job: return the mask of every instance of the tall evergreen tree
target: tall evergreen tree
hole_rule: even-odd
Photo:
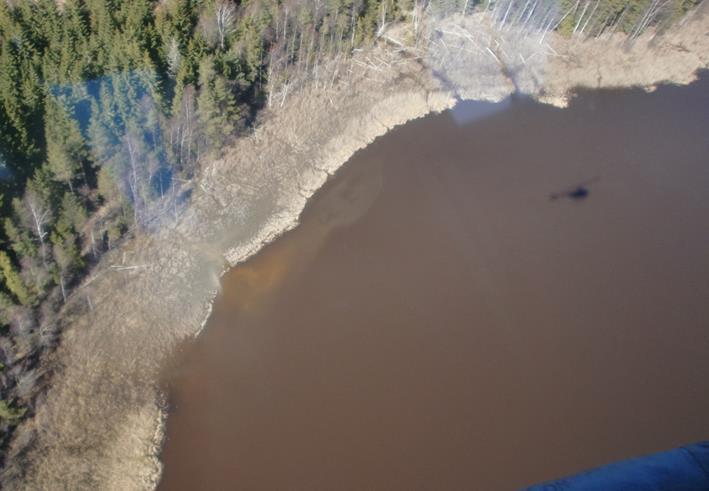
[[[203,134],[209,146],[214,147],[228,139],[234,132],[235,124],[238,119],[239,109],[230,84],[223,76],[217,74],[213,58],[207,56],[200,66],[200,94],[197,100],[199,116],[202,123]]]
[[[6,287],[14,296],[21,305],[29,305],[32,301],[32,297],[20,276],[16,268],[13,264],[10,258],[5,252],[0,250],[0,274]]]
[[[47,163],[55,178],[64,183],[73,191],[73,182],[82,170],[84,161],[87,157],[85,142],[79,126],[70,109],[62,99],[50,96],[46,99],[45,126],[47,146]]]

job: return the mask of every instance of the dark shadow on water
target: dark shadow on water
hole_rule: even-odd
[[[579,186],[569,191],[565,191],[561,193],[552,193],[550,196],[550,200],[553,201],[564,198],[567,198],[574,201],[579,201],[587,198],[590,193],[589,189],[584,186]]]
[[[574,201],[580,201],[586,199],[590,194],[590,185],[600,180],[599,176],[574,185],[561,191],[555,192],[550,194],[550,200],[554,201],[565,198]]]

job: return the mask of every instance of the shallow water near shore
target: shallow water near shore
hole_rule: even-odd
[[[227,275],[204,334],[183,349],[166,372],[171,404],[163,453],[164,473],[159,490],[201,489],[512,489],[630,456],[709,438],[709,138],[709,77],[687,87],[662,87],[650,95],[638,90],[581,92],[565,111],[518,98],[496,105],[470,102],[397,128],[354,156],[310,202],[296,228]]]

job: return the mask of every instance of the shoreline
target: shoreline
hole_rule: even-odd
[[[198,336],[207,324],[222,274],[256,254],[263,247],[295,227],[307,202],[356,152],[395,127],[428,114],[452,108],[458,100],[483,100],[497,102],[518,91],[544,102],[563,107],[576,86],[592,88],[640,86],[647,91],[662,83],[686,84],[695,79],[697,70],[709,68],[709,45],[706,12],[700,12],[678,31],[651,40],[649,35],[638,40],[632,52],[621,46],[607,47],[615,41],[572,43],[551,35],[549,49],[535,39],[522,46],[518,63],[512,55],[504,64],[485,53],[445,54],[442,46],[431,46],[422,61],[410,60],[385,68],[355,68],[350,79],[322,89],[300,89],[249,135],[236,141],[225,156],[205,166],[198,179],[192,203],[176,224],[149,236],[137,237],[103,258],[103,267],[88,279],[92,287],[77,289],[64,312],[66,329],[61,346],[49,357],[47,370],[55,379],[36,415],[17,431],[30,436],[31,446],[15,444],[8,453],[8,462],[26,469],[6,484],[8,488],[25,487],[44,489],[61,480],[71,488],[152,489],[158,484],[161,468],[159,454],[164,436],[165,414],[156,382],[162,364],[180,341]],[[107,265],[118,264],[147,264],[143,269],[120,272],[109,270]],[[478,20],[471,16],[445,21],[472,30]],[[512,32],[499,35],[502,47],[520,42]],[[451,50],[465,38],[443,34],[444,44]],[[377,55],[396,61],[400,56],[379,48]],[[445,73],[445,82],[433,73]]]

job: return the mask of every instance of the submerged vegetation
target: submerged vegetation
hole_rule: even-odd
[[[263,108],[282,105],[296,84],[304,80],[331,85],[338,75],[339,62],[381,37],[389,25],[411,23],[414,43],[423,19],[450,14],[472,14],[483,9],[500,28],[515,22],[578,37],[621,31],[634,38],[650,27],[663,28],[696,4],[698,0],[246,0],[241,2],[226,0],[0,0],[0,279],[0,362],[5,364],[0,376],[0,429],[7,430],[32,411],[38,352],[58,341],[54,316],[80,281],[102,256],[130,234],[149,233],[175,220],[187,202],[202,159],[218,155],[231,138],[248,129]]]

